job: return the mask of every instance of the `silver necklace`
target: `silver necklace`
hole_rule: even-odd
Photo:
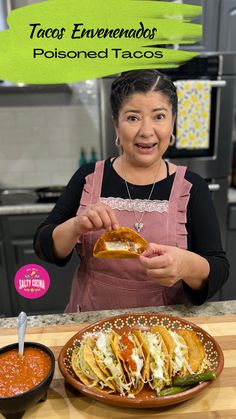
[[[136,221],[134,224],[134,226],[136,230],[138,233],[143,229],[144,225],[142,221],[145,213],[146,212],[144,208],[144,210],[141,214],[141,216],[139,219],[136,213],[135,209],[133,209],[134,216]],[[156,184],[157,175],[159,171],[159,167],[157,172],[148,197],[147,199],[147,203],[148,203],[152,195],[154,188]],[[125,178],[124,179],[128,196],[131,201],[132,201],[132,199],[128,185],[128,184],[126,180],[126,176],[124,168],[123,161],[122,162],[123,171],[125,176]]]

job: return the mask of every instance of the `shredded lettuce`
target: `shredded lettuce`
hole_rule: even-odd
[[[110,380],[114,382],[120,394],[125,395],[129,391],[132,384],[131,382],[129,383],[124,382],[124,374],[122,368],[115,355],[110,344],[109,337],[108,333],[103,332],[99,332],[96,337],[96,346],[95,353],[98,360],[108,369],[111,374]]]
[[[150,383],[151,387],[157,391],[157,393],[166,385],[170,384],[170,380],[166,373],[164,375],[165,361],[165,355],[162,350],[161,343],[161,339],[159,334],[154,334],[150,332],[143,332],[142,335],[149,348],[150,352],[150,366],[149,364],[151,374],[150,379]]]

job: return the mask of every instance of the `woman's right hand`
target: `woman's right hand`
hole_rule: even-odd
[[[69,255],[75,246],[81,235],[93,231],[103,229],[107,230],[118,229],[119,225],[116,215],[113,209],[106,205],[100,202],[96,202],[98,203],[88,205],[79,215],[71,218],[63,223],[59,225],[54,229],[52,234],[54,245],[54,253],[57,258],[64,258]]]
[[[87,233],[91,231],[97,230],[104,229],[108,231],[119,228],[119,224],[114,210],[110,207],[100,202],[96,202],[98,203],[88,205],[83,212],[74,218],[74,226],[78,236]]]

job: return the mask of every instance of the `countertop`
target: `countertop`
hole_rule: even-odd
[[[201,306],[185,305],[177,305],[167,306],[151,307],[131,309],[121,310],[113,310],[95,311],[67,314],[55,314],[31,316],[28,317],[28,326],[31,327],[38,326],[71,324],[84,323],[90,323],[114,315],[122,313],[137,312],[163,312],[182,317],[212,316],[219,316],[229,314],[236,314],[236,300],[229,301],[207,302]],[[0,328],[9,328],[16,327],[16,317],[10,318],[0,318]]]
[[[67,386],[56,362],[56,367],[54,377],[47,394],[47,400],[34,406],[24,414],[23,418],[42,418],[46,417],[52,419],[56,418],[65,419],[99,419],[103,418],[122,419],[145,418],[149,417],[156,418],[196,419],[223,418],[231,418],[236,417],[236,384],[235,380],[236,370],[236,300],[227,302],[207,303],[199,307],[192,307],[178,306],[140,309],[134,311],[148,311],[163,312],[178,315],[198,325],[216,339],[224,353],[224,368],[221,374],[209,387],[191,399],[173,406],[150,409],[138,409],[123,407],[113,407],[85,396]],[[89,323],[114,314],[124,312],[125,311],[109,311],[72,314],[29,317],[26,337],[26,341],[35,341],[49,346],[53,352],[57,361],[61,350],[65,343],[81,329]],[[0,324],[1,330],[1,345],[4,346],[17,340],[15,325],[15,319],[2,319]]]
[[[37,204],[28,204],[8,205],[4,205],[0,206],[0,215],[8,215],[23,214],[27,214],[48,213],[51,211],[55,204],[53,203],[43,203],[39,204],[35,203]]]

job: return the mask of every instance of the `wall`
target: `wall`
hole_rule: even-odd
[[[97,151],[97,155],[99,159],[99,136],[96,85],[95,81],[79,83],[72,86],[72,91],[69,95],[69,104],[65,104],[65,100],[59,105],[48,105],[47,94],[41,94],[40,105],[38,99],[31,105],[27,103],[15,106],[13,101],[17,102],[19,96],[11,94],[10,106],[4,106],[10,96],[8,94],[4,100],[0,93],[0,187],[35,187],[66,184],[79,165],[80,149],[84,148],[89,159],[93,146]],[[28,94],[31,100],[34,95]]]

